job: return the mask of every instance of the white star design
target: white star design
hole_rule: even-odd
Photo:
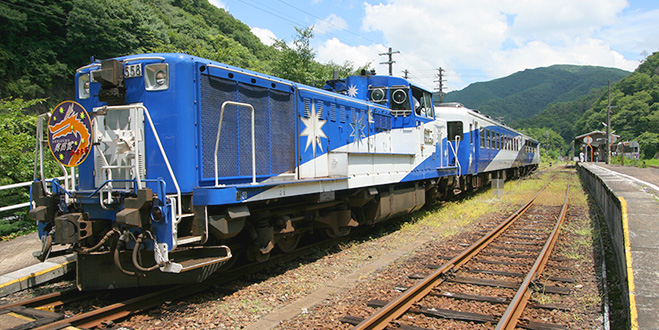
[[[351,97],[356,97],[358,93],[358,87],[357,89],[356,85],[350,85],[347,91],[347,95]]]
[[[310,145],[312,145],[313,155],[315,158],[316,152],[316,144],[322,152],[323,151],[321,142],[320,138],[328,138],[325,134],[322,129],[326,121],[321,121],[320,118],[322,111],[322,105],[320,110],[316,114],[315,104],[316,103],[312,101],[310,112],[306,103],[305,106],[310,113],[309,118],[300,118],[305,126],[304,130],[300,134],[300,136],[306,136],[307,138],[305,152],[307,151]]]
[[[358,113],[356,116],[353,112],[353,122],[349,124],[352,128],[352,132],[350,136],[354,138],[358,145],[362,142],[361,141],[362,137],[365,137],[363,130],[365,126],[362,122],[363,118],[363,116],[360,117]]]

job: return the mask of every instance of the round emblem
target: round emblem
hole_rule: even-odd
[[[84,107],[74,101],[64,101],[57,105],[51,114],[48,124],[48,140],[50,149],[53,155],[58,162],[67,167],[73,167],[77,166],[84,161],[90,152],[91,148],[92,132],[92,125],[90,117]]]
[[[593,138],[589,136],[587,136],[583,138],[583,141],[588,144],[592,143],[593,142]]]

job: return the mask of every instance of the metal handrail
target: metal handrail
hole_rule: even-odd
[[[27,187],[31,186],[34,181],[26,181],[28,182],[17,183],[1,186],[0,187],[0,191],[5,190],[18,188]],[[15,204],[2,207],[0,207],[0,212],[3,212],[26,207],[29,207],[31,203],[29,202],[25,202],[23,203]],[[60,180],[62,180],[66,178],[62,176],[63,177],[54,178]],[[54,180],[52,179],[47,179],[50,180]]]
[[[178,213],[179,218],[182,214],[181,197],[181,192],[180,187],[177,180],[167,156],[166,152],[165,152],[162,144],[149,112],[147,108],[141,104],[139,106],[143,108],[148,120],[150,126],[157,143],[162,156],[164,160],[177,192],[177,207]]]
[[[450,141],[448,141],[448,144],[450,148],[453,152],[455,156],[456,162],[458,169],[458,176],[462,175],[461,174],[461,167],[457,151],[459,150],[460,141],[461,139],[460,135],[456,135],[455,138],[456,143],[456,147],[454,148]]]
[[[215,186],[219,186],[218,163],[217,161],[221,129],[222,128],[223,116],[224,110],[226,105],[235,105],[239,107],[247,107],[251,109],[251,124],[252,128],[251,132],[252,144],[252,184],[256,184],[256,172],[255,149],[255,111],[252,105],[245,103],[230,101],[226,101],[221,105],[221,110],[220,117],[218,125],[218,130],[214,154],[215,178]]]
[[[181,199],[181,190],[168,158],[148,110],[142,103],[136,103],[136,104],[117,106],[105,106],[97,111],[118,110],[135,110],[142,109],[149,124],[161,154],[164,160],[170,176],[174,184],[176,190],[178,214],[179,218],[182,214]],[[142,187],[142,180],[139,176],[139,150],[136,142],[135,163],[135,167],[134,171],[135,175],[136,183],[138,189]],[[136,131],[136,126],[132,127]],[[137,123],[132,124],[137,126]]]
[[[0,207],[0,212],[10,211],[11,210],[18,209],[26,207],[28,207],[32,204],[30,202],[26,202],[24,203],[16,204],[4,207]]]

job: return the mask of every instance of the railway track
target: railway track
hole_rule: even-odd
[[[325,249],[351,238],[348,236],[306,245],[292,252],[271,257],[269,261],[264,263],[252,263],[237,267],[224,272],[214,274],[202,283],[180,285],[162,288],[149,288],[89,291],[81,292],[75,289],[52,293],[13,303],[0,306],[0,330],[18,330],[29,329],[48,330],[80,328],[86,329],[103,328],[113,324],[131,315],[159,306],[168,301],[175,301],[182,298],[203,292],[212,287],[226,284],[243,278],[248,274],[253,274],[269,267],[287,262],[310,254],[319,249]],[[105,306],[73,315],[65,318],[63,314],[51,312],[77,302],[94,299],[104,295],[117,296],[125,298]],[[20,322],[4,322],[3,315],[17,317]]]
[[[530,297],[535,290],[545,293],[566,294],[570,292],[563,286],[544,286],[539,280],[546,266],[556,242],[567,211],[569,187],[568,182],[563,205],[549,212],[533,204],[549,184],[545,185],[537,194],[518,210],[471,245],[442,265],[428,265],[435,270],[430,274],[414,274],[410,277],[418,280],[414,286],[397,288],[402,294],[390,301],[372,300],[367,305],[378,310],[368,318],[345,316],[340,321],[355,325],[354,329],[382,329],[390,327],[404,329],[425,329],[420,325],[429,324],[432,328],[433,321],[423,322],[424,318],[445,320],[459,328],[461,323],[468,325],[477,323],[489,325],[497,329],[512,329],[519,327],[530,329],[564,329],[561,325],[542,322],[532,319],[530,309],[564,309],[566,306],[536,302],[529,305]],[[553,277],[547,280],[554,282],[570,282],[570,279]]]
[[[144,290],[139,294],[129,292],[120,294],[126,299],[115,299],[106,306],[73,315],[66,318],[60,313],[41,312],[42,310],[51,311],[76,302],[95,298],[100,295],[109,295],[107,291],[97,292],[81,292],[73,290],[41,296],[9,305],[0,306],[0,315],[4,312],[18,313],[31,319],[18,326],[6,328],[0,325],[0,329],[63,329],[70,327],[91,329],[96,328],[106,327],[127,317],[161,305],[167,301],[173,301],[202,292],[213,286],[223,285],[257,272],[265,268],[309,254],[313,249],[322,249],[336,245],[340,242],[351,238],[352,236],[317,243],[301,248],[294,252],[273,257],[268,263],[246,265],[214,276],[202,283],[191,285],[184,285],[167,288],[160,290]],[[123,290],[113,290],[113,295],[118,292]],[[360,235],[359,230],[353,234]]]

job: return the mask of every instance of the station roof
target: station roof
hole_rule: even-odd
[[[605,143],[606,137],[606,132],[604,131],[595,130],[585,134],[577,136],[573,139],[576,144],[589,144],[583,139],[587,137],[591,137],[592,141],[590,143],[591,146],[596,147]],[[614,143],[621,135],[611,134],[612,138]]]

